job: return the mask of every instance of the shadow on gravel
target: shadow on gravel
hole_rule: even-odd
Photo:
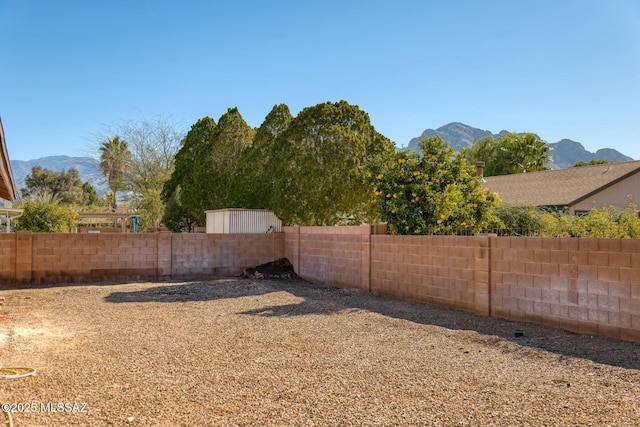
[[[278,291],[278,289],[262,286],[261,282],[235,279],[221,279],[208,282],[194,282],[164,285],[151,288],[140,291],[122,292],[114,292],[108,295],[105,299],[106,302],[116,303],[139,302],[161,302],[165,303],[178,302],[204,301],[237,298],[249,296],[256,296]]]
[[[597,363],[631,369],[640,370],[640,344],[604,337],[575,334],[561,329],[479,315],[417,302],[399,300],[391,297],[378,297],[362,290],[321,286],[301,280],[269,280],[224,279],[205,282],[195,282],[163,285],[141,291],[113,292],[104,299],[110,303],[144,302],[160,302],[164,303],[214,300],[255,296],[284,291],[303,299],[300,303],[265,307],[238,313],[244,315],[271,317],[285,317],[309,315],[329,315],[344,312],[362,310],[375,312],[385,316],[401,319],[421,324],[438,326],[453,330],[475,331],[485,338],[495,336],[522,346],[538,349],[557,354],[560,359],[575,357],[590,360]],[[484,339],[488,346],[493,341]],[[520,332],[522,336],[516,336],[516,331]]]

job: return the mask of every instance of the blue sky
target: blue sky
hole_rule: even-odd
[[[640,0],[415,0],[264,1],[0,0],[0,111],[11,160],[27,160],[52,155],[82,156],[95,151],[100,135],[124,121],[160,117],[173,120],[186,131],[197,120],[207,115],[217,120],[229,107],[237,107],[249,125],[258,127],[275,104],[286,103],[294,115],[307,106],[344,99],[368,112],[375,128],[401,146],[425,130],[456,121],[490,131],[535,132],[550,143],[566,138],[581,142],[590,152],[607,146],[640,160]]]

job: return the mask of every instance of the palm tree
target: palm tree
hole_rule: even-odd
[[[102,173],[107,179],[108,184],[113,194],[113,208],[117,208],[117,192],[122,190],[123,184],[123,178],[131,158],[131,153],[128,148],[127,142],[120,139],[117,135],[112,138],[109,138],[100,145],[100,169]]]
[[[549,152],[550,148],[546,141],[540,140],[534,133],[526,133],[523,135],[517,135],[514,146],[512,146],[513,152],[512,164],[517,166],[513,173],[531,172],[547,170],[550,169],[545,165],[552,160]]]
[[[58,206],[62,204],[62,199],[59,194],[53,193],[48,189],[44,189],[34,194],[30,195],[29,199],[35,203],[43,205],[51,205]]]

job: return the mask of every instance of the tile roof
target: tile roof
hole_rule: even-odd
[[[489,177],[485,177],[484,186],[497,193],[504,203],[543,206],[573,205],[601,190],[630,176],[640,172],[640,161],[631,161],[545,171]]]

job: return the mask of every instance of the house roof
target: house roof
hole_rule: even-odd
[[[536,172],[488,177],[484,178],[484,186],[497,193],[504,203],[541,206],[571,206],[620,181],[640,172],[640,161],[623,162],[594,165]]]
[[[16,200],[16,193],[15,184],[6,147],[3,126],[0,118],[0,198],[8,200],[12,202]]]

